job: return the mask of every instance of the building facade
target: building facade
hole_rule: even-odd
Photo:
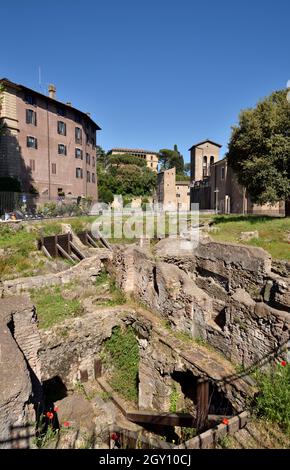
[[[76,109],[69,103],[63,103],[57,100],[55,96],[56,89],[53,85],[49,85],[49,97],[26,87],[13,83],[5,78],[0,81],[4,87],[2,99],[0,116],[4,126],[4,132],[0,139],[0,177],[7,176],[18,179],[21,183],[23,192],[30,192],[31,188],[35,188],[40,195],[52,200],[59,195],[72,197],[85,196],[97,201],[96,161],[96,134],[100,127],[91,119],[90,115]]]
[[[219,152],[221,145],[209,140],[194,145],[189,149],[191,157],[191,182],[190,197],[191,203],[199,204],[200,210],[212,210],[222,213],[253,214],[261,214],[278,215],[284,213],[284,203],[278,203],[272,206],[268,204],[263,205],[259,205],[252,202],[244,187],[239,184],[232,168],[228,166],[227,158],[219,159]]]
[[[156,200],[159,204],[163,204],[164,210],[189,210],[190,206],[190,181],[176,181],[176,168],[172,168],[158,173],[157,178]]]
[[[159,154],[160,153],[141,149],[115,148],[112,149],[108,151],[108,155],[126,155],[138,157],[143,159],[146,160],[147,167],[156,172],[158,171],[158,160]]]

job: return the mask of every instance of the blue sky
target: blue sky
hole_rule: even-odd
[[[0,76],[39,90],[38,70],[40,65],[43,93],[50,82],[57,84],[57,99],[70,102],[85,112],[90,111],[93,119],[100,125],[99,144],[107,150],[113,147],[135,147],[157,150],[177,144],[187,161],[189,157],[188,148],[193,144],[208,137],[221,143],[223,155],[230,136],[231,126],[237,122],[240,109],[254,105],[259,99],[278,89],[285,88],[290,75],[290,38],[289,34],[290,0],[134,0],[15,0],[0,4],[1,35]]]

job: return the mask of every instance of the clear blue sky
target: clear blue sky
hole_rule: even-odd
[[[41,70],[43,92],[49,82],[56,83],[58,99],[71,102],[82,111],[90,111],[93,119],[104,129],[99,133],[99,144],[107,150],[113,147],[137,147],[155,150],[172,147],[176,143],[187,161],[189,156],[188,148],[194,143],[208,137],[223,144],[222,154],[226,151],[231,127],[237,120],[240,109],[251,106],[274,90],[284,88],[290,76],[290,37],[289,32],[290,0],[112,0],[16,0],[0,4],[1,34],[0,75],[38,90],[38,66]]]

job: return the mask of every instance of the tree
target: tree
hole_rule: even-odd
[[[0,185],[1,191],[17,192],[21,192],[21,185],[18,179],[11,177],[1,177],[0,180]]]
[[[111,165],[115,165],[118,167],[122,165],[131,164],[133,164],[141,167],[145,167],[147,164],[146,165],[146,160],[140,157],[138,157],[126,154],[121,154],[117,155],[112,155],[108,156],[107,164]]]
[[[162,170],[165,170],[176,167],[176,174],[184,174],[184,162],[183,157],[178,150],[177,145],[174,145],[174,149],[173,150],[169,149],[161,149],[159,152],[160,155],[159,160],[160,165]]]
[[[281,90],[273,93],[268,97],[258,103],[256,107],[242,111],[239,118],[239,124],[233,127],[227,155],[229,164],[233,169],[237,176],[239,183],[245,187],[254,202],[261,204],[268,203],[273,204],[284,199],[286,216],[290,216],[290,104],[287,98],[287,90]]]
[[[114,198],[114,196],[111,190],[102,185],[98,187],[98,197],[99,201],[109,204],[113,202]]]
[[[102,163],[100,164],[106,165],[107,161],[107,155],[103,148],[100,146],[96,146],[96,155],[97,163]]]
[[[156,185],[156,174],[150,169],[145,166],[136,165],[131,163],[119,165],[113,164],[114,165],[109,164],[106,168],[99,163],[97,166],[99,200],[105,202],[113,202],[108,199],[112,199],[113,194],[121,194],[124,196],[142,196],[151,195]]]

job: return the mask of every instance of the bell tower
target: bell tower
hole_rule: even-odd
[[[222,146],[214,141],[209,140],[205,140],[194,145],[189,149],[190,153],[191,171],[191,182],[200,181],[205,179],[210,176],[210,168],[212,164],[219,160],[219,151]]]

